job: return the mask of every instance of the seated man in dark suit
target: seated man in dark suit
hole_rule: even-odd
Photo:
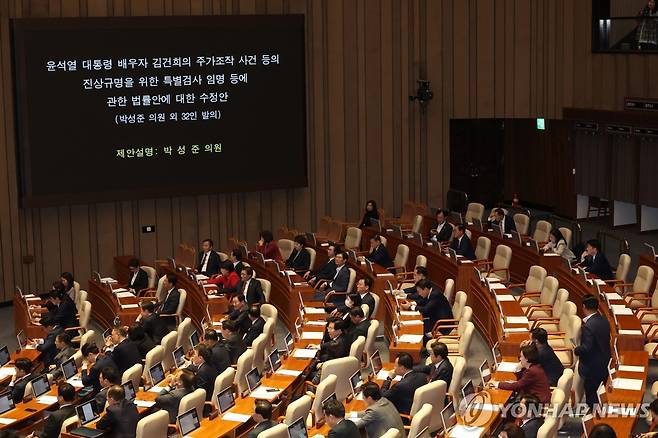
[[[193,392],[196,388],[196,379],[194,373],[187,369],[182,369],[174,379],[170,375],[169,386],[163,390],[155,399],[155,407],[166,410],[169,414],[169,420],[170,424],[176,423],[180,402],[183,397]]]
[[[142,358],[138,346],[127,338],[128,332],[126,327],[120,326],[122,327],[113,327],[110,339],[110,345],[113,349],[110,356],[121,374],[134,365],[141,363]]]
[[[550,386],[556,386],[559,379],[562,375],[564,370],[564,366],[551,347],[548,343],[548,335],[545,329],[540,327],[532,330],[531,333],[531,340],[522,341],[521,346],[529,345],[530,343],[534,343],[538,351],[538,362],[542,367],[549,381]]]
[[[115,368],[110,367],[106,367],[101,370],[100,374],[99,379],[102,389],[98,392],[94,398],[95,403],[97,408],[99,412],[105,407],[107,399],[109,389],[113,386],[121,384],[121,379],[122,377]]]
[[[393,403],[399,413],[409,415],[413,401],[415,390],[427,383],[427,375],[419,371],[413,371],[413,358],[407,353],[400,353],[395,360],[395,366],[382,386],[382,396],[386,398]],[[391,386],[394,376],[400,376],[403,378],[395,384]]]
[[[328,260],[319,270],[315,271],[307,271],[304,275],[304,277],[312,286],[320,280],[330,280],[334,277],[336,270],[336,264],[334,260],[336,254],[340,252],[339,246],[331,242],[327,248],[327,254]]]
[[[54,379],[61,377],[61,368],[62,363],[71,358],[76,351],[71,342],[71,338],[69,334],[64,332],[57,335],[55,341],[55,345],[58,351],[47,371],[52,374]]]
[[[59,438],[61,427],[65,420],[75,415],[75,408],[72,403],[75,401],[76,393],[75,388],[69,383],[64,382],[59,384],[58,389],[58,396],[57,396],[59,408],[51,413],[45,421],[45,425],[42,431],[36,431],[26,437],[27,438]]]
[[[140,416],[136,406],[132,401],[126,400],[124,388],[118,384],[109,388],[107,396],[108,406],[105,413],[96,424],[96,428],[101,430],[108,431],[113,438],[135,438],[137,425],[140,419]]]
[[[349,286],[350,272],[347,264],[348,256],[346,252],[341,252],[336,255],[334,260],[336,264],[336,270],[331,280],[320,288],[326,293],[332,292],[346,292]],[[334,295],[331,301],[334,305],[339,305],[344,299],[342,295]],[[323,300],[323,297],[319,298]]]
[[[275,426],[277,423],[272,420],[272,406],[270,402],[266,400],[256,400],[254,404],[254,410],[252,416],[252,418],[256,424],[253,430],[249,431],[248,438],[256,438],[262,432]]]
[[[239,248],[234,248],[229,256],[229,259],[231,263],[232,263],[234,267],[234,271],[239,275],[244,267],[243,263],[242,262],[242,252]],[[235,291],[230,291],[230,293],[231,293]]]
[[[237,294],[232,297],[231,302],[232,306],[232,310],[229,314],[228,319],[236,323],[242,334],[246,334],[252,324],[248,317],[249,306],[247,304],[245,296],[240,294]]]
[[[219,342],[219,338],[217,332],[212,329],[205,330],[203,341],[204,343],[211,353],[211,357],[209,362],[215,369],[218,375],[227,369],[231,364],[230,356],[227,349],[222,347],[222,346]]]
[[[428,239],[435,243],[446,242],[450,240],[453,232],[452,227],[447,221],[448,211],[441,209],[439,209],[436,214],[436,221],[433,225],[431,229],[429,234]]]
[[[227,350],[232,364],[236,364],[239,357],[246,349],[244,342],[237,326],[234,321],[225,320],[222,324],[221,331],[223,338],[220,345]]]
[[[310,264],[310,253],[305,249],[306,239],[304,235],[297,235],[294,240],[294,249],[285,263],[287,268],[297,271],[301,275],[305,274],[309,270]]]
[[[521,411],[526,413],[521,422],[520,426],[524,433],[524,438],[537,438],[538,430],[544,424],[544,419],[541,415],[542,411],[542,407],[537,397],[530,395],[524,395],[521,400],[521,405],[525,407],[525,409]]]
[[[205,344],[199,344],[194,347],[194,353],[192,359],[192,364],[187,369],[195,373],[196,379],[196,387],[206,391],[206,401],[210,401],[213,393],[215,380],[218,374],[211,362],[212,358],[212,353]]]
[[[82,347],[81,352],[84,359],[87,365],[87,373],[82,378],[83,385],[88,386],[94,386],[93,394],[96,394],[103,389],[100,380],[101,371],[107,367],[112,368],[118,371],[118,367],[109,355],[99,351],[98,347],[93,343],[87,343]]]
[[[345,419],[345,409],[342,403],[333,399],[329,399],[323,406],[323,411],[326,423],[331,429],[327,437],[330,438],[360,438],[361,435],[357,426],[352,421]]]
[[[443,342],[436,341],[431,345],[430,352],[431,365],[417,365],[414,369],[428,375],[428,381],[433,382],[439,380],[444,380],[449,388],[453,372],[453,367],[448,358],[448,348]]]
[[[131,273],[130,279],[127,288],[136,292],[138,292],[148,288],[148,275],[145,270],[141,269],[139,263],[139,259],[134,258],[129,261],[128,266]]]
[[[248,305],[265,303],[265,298],[260,281],[253,278],[254,270],[248,266],[243,268],[240,274],[241,279],[240,280],[236,287],[236,293],[241,294],[245,297]]]
[[[428,279],[429,275],[427,268],[423,266],[416,266],[414,272],[413,279],[414,285],[410,287],[403,289],[403,292],[408,296],[405,298],[412,300],[416,300],[420,297],[417,293],[417,285],[420,280]]]
[[[612,268],[605,255],[601,250],[600,243],[597,239],[592,239],[587,242],[585,251],[581,254],[581,263],[585,271],[598,276],[601,280],[610,280],[614,278]]]
[[[9,389],[11,392],[14,405],[20,402],[24,399],[25,388],[28,382],[36,376],[32,375],[33,364],[28,358],[19,358],[14,362],[15,372],[9,385]]]
[[[128,340],[135,344],[140,354],[141,359],[143,360],[146,358],[146,354],[157,345],[146,333],[142,325],[138,323],[133,323],[128,330]]]
[[[142,301],[140,305],[141,307],[141,318],[140,322],[142,325],[146,334],[151,340],[157,344],[159,344],[164,336],[169,332],[165,318],[160,317],[155,311],[156,303],[149,301]]]
[[[37,343],[35,344],[37,351],[42,352],[42,359],[44,366],[48,367],[54,363],[54,358],[57,354],[56,337],[60,334],[64,333],[64,329],[60,326],[55,324],[53,320],[49,315],[45,315],[40,322],[42,326],[46,328],[46,336],[43,340],[43,343]]]
[[[381,243],[381,235],[377,234],[370,238],[371,251],[366,258],[371,262],[377,264],[386,268],[392,267],[393,263],[388,252],[387,248]]]
[[[243,342],[247,347],[251,347],[253,342],[259,335],[263,333],[265,322],[260,313],[260,306],[256,305],[252,305],[249,309],[248,313],[248,317],[250,324],[248,329],[243,338]]]
[[[466,259],[473,260],[476,258],[470,239],[465,233],[466,227],[462,224],[455,226],[454,230],[453,239],[450,246],[456,253],[458,255],[465,257]]]
[[[370,320],[366,319],[364,314],[362,308],[358,307],[354,307],[349,311],[349,316],[351,323],[351,327],[348,333],[348,350],[350,345],[356,341],[359,336],[364,336],[362,337],[367,338],[367,333],[370,326]]]
[[[373,294],[371,293],[372,281],[371,277],[363,277],[357,281],[356,288],[357,286],[357,292],[361,299],[362,304],[367,304],[369,309],[369,318],[371,319],[377,317],[373,314],[375,310],[375,300]]]
[[[431,281],[427,280],[421,280],[417,286],[417,292],[421,299],[417,301],[415,309],[422,314],[424,322],[424,334],[431,333],[436,321],[440,320],[453,318],[452,309],[445,295],[439,290],[435,288]],[[453,329],[448,328],[440,330],[444,334],[448,334]],[[411,305],[408,303],[401,305],[405,309],[410,309]]]
[[[327,327],[327,331],[328,339],[324,342],[318,345],[311,344],[308,348],[315,349],[320,349],[319,356],[316,361],[311,366],[312,370],[310,379],[314,384],[318,384],[320,380],[320,375],[319,371],[323,362],[339,358],[345,357],[349,354],[350,344],[346,331],[347,323],[341,318],[336,318],[330,317]]]
[[[78,322],[76,314],[77,310],[75,304],[65,292],[57,291],[50,291],[50,300],[53,306],[52,310],[48,313],[54,324],[65,329],[71,327],[77,326]]]
[[[177,311],[180,299],[180,291],[176,288],[177,278],[176,274],[168,274],[163,283],[163,287],[166,292],[164,299],[155,307],[159,307],[158,314],[161,315],[174,315]],[[176,318],[173,316],[167,316],[165,320],[168,328],[171,330],[176,327]]]
[[[202,241],[202,251],[199,252],[198,257],[199,263],[196,268],[196,272],[204,275],[210,277],[218,273],[220,266],[220,262],[219,255],[214,250],[214,242],[210,239],[206,239]]]
[[[506,215],[504,210],[501,208],[496,208],[492,210],[492,211],[488,219],[489,227],[494,224],[498,225],[504,233],[508,234],[512,231],[516,231],[516,228],[514,220]]]

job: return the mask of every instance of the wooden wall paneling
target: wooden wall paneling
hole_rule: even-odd
[[[141,231],[141,226],[152,224],[156,225],[156,233],[151,233],[145,234],[140,232],[139,237],[139,254],[134,254],[139,256],[143,260],[150,262],[159,258],[162,254],[163,249],[158,247],[159,228],[159,224],[155,200],[142,200],[138,202],[138,217],[139,222],[137,225]],[[170,249],[169,253],[164,253],[168,256],[174,253],[170,250],[174,246],[168,241]]]
[[[60,233],[57,208],[52,206],[51,208],[42,208],[40,212],[41,234],[41,249],[42,255],[41,260],[43,264],[43,274],[46,279],[51,281],[58,277],[61,272]],[[11,272],[10,268],[7,272]]]
[[[527,117],[530,113],[530,77],[531,55],[530,45],[531,35],[531,28],[530,3],[526,0],[517,0],[515,3],[515,18],[514,25],[515,29],[514,48],[514,85],[515,89],[514,100],[514,117]]]
[[[442,86],[443,80],[442,50],[443,44],[442,38],[443,34],[442,11],[441,2],[427,2],[425,18],[425,24],[428,43],[425,47],[427,63],[427,77],[431,82],[434,95],[432,103],[427,110],[427,158],[426,162],[437,163],[437,167],[428,171],[427,176],[427,182],[428,192],[427,199],[430,205],[441,206],[443,202],[444,190],[445,161],[444,150],[441,146],[443,141],[444,120],[442,103],[444,90]]]
[[[494,68],[493,61],[495,40],[494,25],[494,20],[495,14],[493,2],[478,2],[476,9],[477,26],[476,55],[477,62],[476,77],[477,94],[476,113],[477,117],[484,118],[494,117],[494,101],[493,96],[495,88],[494,85]]]
[[[310,54],[306,69],[310,69],[308,87],[310,96],[309,103],[310,110],[309,115],[310,123],[306,129],[310,129],[309,156],[310,161],[309,172],[313,174],[313,183],[310,187],[313,194],[311,205],[311,210],[317,214],[313,225],[317,226],[318,219],[327,214],[328,201],[325,195],[330,184],[330,178],[324,170],[328,168],[327,145],[328,131],[325,127],[326,123],[326,102],[324,98],[327,87],[327,82],[324,70],[327,61],[327,57],[324,47],[326,36],[323,30],[324,14],[322,0],[312,0],[309,7],[310,12],[307,21],[307,43]]]
[[[120,237],[121,241],[121,254],[135,254],[135,243],[138,232],[141,232],[141,226],[133,221],[134,216],[133,213],[136,203],[132,201],[125,201],[120,203],[120,213],[121,211],[120,219],[122,226],[122,232]]]
[[[409,15],[409,0],[402,0],[397,6],[395,16],[399,17],[399,63],[399,78],[398,82],[399,86],[398,95],[400,123],[397,127],[399,138],[400,152],[399,156],[402,169],[400,173],[400,190],[403,198],[410,198],[412,190],[410,142],[411,138],[409,134],[410,110],[411,106],[408,100],[410,83],[414,80],[410,77],[409,66],[409,62],[405,62],[409,59],[409,36],[410,32]],[[385,207],[390,211],[391,207]]]
[[[517,93],[515,79],[515,59],[516,55],[515,48],[515,33],[516,29],[515,22],[517,15],[515,5],[517,0],[505,0],[504,5],[505,14],[504,25],[505,31],[504,54],[505,75],[504,98],[505,103],[504,108],[504,113],[497,116],[510,116],[514,114],[514,110],[515,94]]]
[[[369,166],[363,166],[360,157],[361,150],[359,142],[359,88],[367,84],[365,78],[359,75],[359,58],[364,49],[359,38],[359,30],[364,30],[364,23],[360,20],[364,18],[358,11],[360,6],[369,4],[366,2],[345,1],[343,5],[342,15],[343,49],[343,69],[340,74],[344,77],[343,89],[344,99],[344,110],[335,117],[342,117],[344,125],[344,160],[346,184],[346,189],[344,195],[345,207],[348,220],[356,220],[353,216],[359,209],[359,199],[361,199],[362,183],[366,182],[365,178],[369,178],[371,170]]]
[[[451,67],[449,61],[453,59],[454,55],[454,47],[452,42],[454,29],[452,17],[453,13],[453,1],[442,1],[442,49],[443,59],[442,63],[443,67],[442,79],[442,106],[441,129],[442,169],[444,193],[438,204],[441,207],[445,206],[445,193],[450,187],[450,153],[449,146],[450,138],[449,119],[453,116],[454,98],[453,91],[454,71]]]
[[[153,200],[155,211],[155,217],[153,222],[140,222],[137,226],[141,232],[141,227],[147,225],[156,225],[156,230],[154,235],[155,247],[154,249],[157,260],[174,255],[173,241],[174,243],[173,221],[172,212],[173,208],[171,198],[161,198]],[[141,234],[141,236],[148,236],[148,234]]]
[[[396,115],[393,111],[393,101],[394,97],[393,86],[393,42],[392,35],[393,17],[393,0],[381,0],[380,13],[381,13],[380,32],[381,43],[380,58],[381,79],[380,83],[381,121],[381,129],[379,135],[381,139],[381,152],[382,160],[380,169],[381,173],[382,191],[380,201],[383,205],[401,205],[394,201],[397,188],[392,178],[396,171],[393,146],[393,120]],[[354,203],[358,207],[360,203],[358,197]]]
[[[91,246],[92,245],[90,227],[90,214],[88,205],[75,205],[71,207],[71,227],[73,231],[70,236],[71,242],[74,249],[74,257],[72,266],[63,266],[62,271],[70,269],[79,283],[86,289],[87,285],[86,279],[90,277],[91,271],[97,269],[97,266],[92,265]],[[44,288],[49,286],[47,277],[42,284]],[[41,259],[35,255],[37,265],[41,263]]]
[[[470,30],[469,28],[468,9],[469,3],[465,1],[457,1],[453,2],[453,17],[454,15],[453,41],[454,51],[452,60],[454,72],[453,91],[455,96],[453,118],[467,118],[469,115],[468,103],[469,105],[469,61],[468,63]]]
[[[558,30],[557,12],[562,5],[562,0],[558,0],[553,8],[550,2],[545,2],[546,20],[545,26],[546,30],[547,56],[544,65],[546,69],[546,109],[546,116],[553,119],[558,118],[558,110],[556,106],[558,99],[557,92],[558,88],[557,81],[558,76],[557,72],[558,68],[557,60],[562,58],[555,54],[562,48],[562,34]],[[553,40],[555,44],[550,44]]]
[[[390,47],[382,47],[381,32],[381,6],[379,0],[365,0],[365,6],[365,56],[365,74],[367,79],[365,83],[365,94],[367,109],[365,123],[366,145],[368,157],[379,155],[381,161],[379,166],[364,166],[363,170],[367,173],[367,198],[378,199],[382,205],[391,205],[384,202],[383,193],[383,169],[386,165],[386,159],[383,155],[388,152],[383,148],[391,144],[382,144],[382,96],[381,91],[382,83],[381,70],[382,72],[381,53],[385,50],[390,50]],[[391,210],[392,205],[386,209]]]
[[[284,8],[284,1],[282,0],[268,0],[264,3],[266,3],[266,13],[269,14],[281,14],[285,13]]]
[[[198,214],[199,216],[198,205],[198,197],[187,196],[180,199],[180,205],[178,213],[180,222],[180,238],[173,241],[176,242],[178,241],[187,243],[191,245],[199,245],[200,241],[199,227]]]
[[[115,203],[101,203],[96,205],[96,221],[97,233],[96,248],[98,260],[97,265],[100,272],[108,275],[113,272],[113,258],[117,253],[117,235]]]
[[[421,128],[422,119],[419,115],[420,109],[418,103],[412,103],[410,111],[410,129],[413,148],[412,149],[413,153],[411,162],[412,168],[412,190],[409,197],[414,200],[420,199],[421,189],[421,151],[422,147]],[[411,82],[410,89],[413,93],[417,88],[417,79],[424,79],[426,72],[421,70],[420,61],[421,54],[420,33],[421,32],[419,24],[421,13],[421,0],[412,0],[410,4],[411,6],[410,16],[413,21],[409,24],[413,30],[409,48],[411,57],[410,70]],[[397,216],[400,211],[400,206],[391,206],[394,208],[389,208],[389,215],[393,216]]]
[[[557,116],[561,117],[561,111],[562,107],[570,107],[574,105],[574,81],[575,73],[574,68],[575,60],[574,43],[575,37],[574,4],[576,0],[558,0],[562,2],[562,27],[558,27],[558,33],[563,36],[562,55],[560,58],[561,66],[559,77],[562,83],[561,92],[561,106],[559,98],[556,104],[558,111]]]
[[[70,269],[74,266],[72,242],[71,236],[72,237],[73,230],[71,222],[71,211],[70,206],[62,206],[57,209],[58,216],[59,232],[60,265],[62,267],[70,267],[66,269]]]

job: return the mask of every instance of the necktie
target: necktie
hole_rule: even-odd
[[[429,381],[432,382],[435,378],[438,373],[438,369],[436,366],[432,366],[432,369],[429,377]]]
[[[245,295],[246,295],[247,285],[248,287],[248,281],[246,282],[244,282],[242,290],[242,294]]]
[[[205,266],[206,260],[208,256],[208,253],[204,253],[204,256],[201,263],[201,267],[202,271]]]

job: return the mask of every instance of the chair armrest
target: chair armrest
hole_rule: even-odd
[[[481,266],[492,265],[493,263],[494,262],[486,259],[478,259],[480,260],[475,260],[474,263],[479,266]]]
[[[321,285],[327,284],[329,281],[325,279],[320,279],[322,280],[318,280],[316,284],[314,285],[314,289],[318,289]]]
[[[69,331],[86,330],[85,328],[81,326],[76,326],[78,327],[70,327],[65,329],[65,331]]]
[[[526,297],[536,297],[541,295],[541,292],[537,291],[524,291],[519,297],[518,301],[519,301]],[[508,288],[511,288],[512,286],[513,285],[509,285]]]
[[[552,310],[552,306],[547,304],[534,304],[536,305],[531,305],[527,307],[526,308],[526,316],[530,319],[532,319],[532,314],[536,312],[534,311],[545,310]]]
[[[636,315],[638,320],[641,322],[645,315],[658,315],[658,308],[645,307],[641,307],[637,309],[637,313]]]
[[[525,284],[523,283],[519,283],[515,284],[510,284],[509,286],[510,288],[514,288],[525,287]]]
[[[459,340],[461,337],[461,335],[440,335],[434,338],[434,339],[439,341],[442,339],[448,339]]]
[[[408,420],[410,423],[412,420],[412,416],[405,414],[399,413],[400,417],[404,420]]]
[[[556,339],[566,339],[566,333],[564,332],[559,331],[555,332],[548,332],[548,334],[549,338]]]
[[[649,324],[644,333],[645,337],[647,339],[647,343],[649,338],[653,338],[658,332],[658,322],[653,322]]]
[[[623,280],[615,279],[611,280],[605,280],[603,281],[607,284],[614,284],[623,283]]]

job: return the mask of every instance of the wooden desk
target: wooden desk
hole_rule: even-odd
[[[22,330],[28,338],[44,338],[46,335],[46,331],[44,327],[39,324],[32,323],[29,316],[29,306],[27,301],[18,294],[15,294],[13,300],[15,334]],[[40,300],[36,296],[33,302],[35,304],[40,304]]]
[[[135,322],[140,313],[139,307],[127,308],[123,308],[119,305],[136,304],[139,302],[136,298],[126,298],[118,299],[106,284],[99,283],[93,279],[88,279],[88,295],[87,300],[92,304],[92,319],[105,328],[113,327],[115,316],[119,317],[122,325],[129,325]]]

